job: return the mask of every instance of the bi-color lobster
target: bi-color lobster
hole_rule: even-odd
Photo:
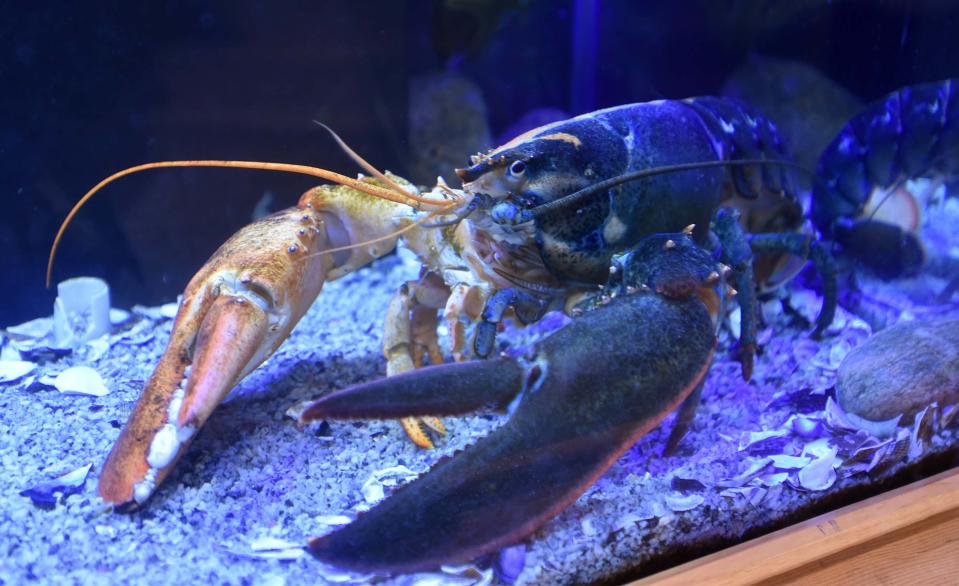
[[[742,308],[741,363],[748,379],[755,348],[757,286],[776,286],[797,270],[793,257],[812,259],[821,273],[824,304],[814,332],[820,335],[831,322],[836,299],[835,270],[826,246],[802,231],[803,217],[791,164],[771,122],[737,102],[716,97],[614,107],[534,130],[470,161],[461,191],[441,184],[426,194],[363,163],[376,179],[354,180],[321,170],[287,165],[213,161],[204,163],[305,172],[342,184],[309,190],[296,206],[246,226],[222,246],[186,288],[167,349],[100,474],[100,495],[118,507],[143,505],[229,390],[276,349],[328,280],[336,278],[390,252],[400,237],[423,263],[422,277],[401,287],[388,308],[383,338],[389,378],[323,397],[305,411],[303,418],[403,418],[408,433],[419,445],[431,445],[423,424],[442,431],[438,416],[459,414],[485,407],[509,409],[510,422],[399,491],[353,523],[310,544],[316,557],[346,568],[388,572],[411,571],[470,559],[526,537],[579,496],[619,455],[681,403],[683,407],[671,440],[678,441],[696,406],[716,342],[715,323],[733,284]],[[814,213],[818,227],[831,237],[864,207],[864,198],[850,200],[842,157],[872,169],[892,142],[899,162],[917,142],[900,134],[864,134],[855,152],[842,150],[846,131],[823,157]],[[436,332],[440,315],[449,322],[455,359],[493,354],[498,323],[509,313],[526,323],[557,307],[576,317],[570,325],[540,342],[521,358],[496,358],[445,365]],[[923,128],[938,130],[935,162],[894,166],[884,177],[955,169],[952,81],[895,93],[898,103],[923,104],[932,117]],[[869,110],[847,128],[874,128],[875,110]],[[192,165],[198,162],[169,162],[126,170],[117,176],[145,168]],[[601,388],[586,386],[599,378],[613,381]],[[467,324],[477,324],[470,344]]]

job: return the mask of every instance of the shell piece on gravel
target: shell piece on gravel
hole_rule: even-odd
[[[770,457],[775,467],[782,470],[791,470],[803,468],[812,461],[807,457],[781,454],[782,455],[771,455]]]
[[[807,443],[804,447],[801,454],[803,456],[811,456],[815,458],[821,458],[829,456],[830,454],[834,457],[838,450],[831,442],[831,438],[823,438]]]
[[[109,390],[98,372],[92,368],[87,366],[74,366],[62,372],[53,379],[52,383],[62,394],[75,394],[95,396],[103,396],[109,393]]]
[[[793,432],[800,437],[806,439],[812,439],[820,437],[823,432],[823,425],[821,419],[808,417],[801,415],[795,415],[790,418],[790,426]]]
[[[101,337],[111,330],[110,309],[110,292],[106,281],[93,277],[79,277],[59,282],[58,293],[54,306],[53,327],[54,337],[58,345],[76,347],[84,342]]]
[[[341,570],[333,566],[317,562],[310,565],[312,569],[323,581],[336,584],[342,584],[350,586],[357,585],[355,586],[371,584],[374,574],[362,574]]]
[[[776,429],[772,430],[767,430],[756,432],[749,432],[741,438],[738,448],[741,451],[754,447],[763,442],[772,438],[781,438],[789,435],[789,431],[785,429]]]
[[[684,512],[694,509],[702,504],[705,499],[702,495],[696,494],[685,495],[667,494],[665,498],[666,503],[673,512]]]
[[[372,474],[362,486],[361,491],[363,493],[364,499],[368,504],[373,504],[382,500],[385,496],[385,492],[384,488],[392,488],[416,478],[419,475],[405,466],[393,466],[376,471]]]
[[[83,486],[93,464],[88,464],[57,477],[40,483],[19,493],[22,496],[30,498],[34,505],[42,508],[51,509],[55,507],[61,495],[65,496],[79,492]]]
[[[492,568],[481,571],[474,564],[458,566],[442,566],[440,572],[421,573],[404,576],[402,580],[392,581],[399,586],[489,586],[495,583],[495,576]],[[355,581],[350,584],[357,584]]]
[[[132,308],[132,313],[142,316],[155,321],[161,321],[174,318],[178,309],[182,296],[178,296],[177,302],[172,302],[159,306],[151,307],[140,305],[134,305]]]
[[[614,522],[612,527],[613,531],[619,531],[632,528],[639,523],[654,518],[652,515],[646,514],[641,514],[634,512],[627,512]]]
[[[91,340],[83,344],[77,349],[77,353],[80,358],[87,362],[94,362],[99,360],[109,351],[110,347],[109,336],[103,336],[103,337]]]
[[[37,339],[41,339],[45,337],[52,331],[53,325],[52,319],[48,317],[39,318],[13,326],[6,328],[8,333],[23,337]]]
[[[343,515],[319,515],[313,518],[313,519],[317,526],[313,531],[319,533],[326,532],[333,528],[348,524],[354,520],[354,519],[349,516]],[[316,529],[321,529],[327,531],[316,531]]]
[[[728,488],[720,492],[720,496],[734,499],[737,497],[741,497],[745,499],[754,506],[758,505],[766,495],[768,490],[760,486],[747,486],[743,487],[736,487]]]
[[[874,421],[863,418],[853,413],[846,413],[845,416],[848,421],[858,428],[877,438],[889,438],[895,435],[897,429],[902,416],[898,415],[890,419],[883,421]]]
[[[834,467],[836,460],[835,456],[837,452],[836,448],[832,448],[828,453],[814,460],[799,471],[798,478],[801,487],[807,490],[814,491],[828,490],[836,481],[837,477]]]
[[[293,543],[276,537],[265,536],[254,540],[250,544],[250,549],[255,557],[270,559],[293,560],[304,556],[306,552],[302,544]]]
[[[716,487],[725,488],[741,487],[760,474],[772,465],[772,460],[766,456],[766,458],[756,459],[741,473],[733,478],[720,480],[716,482]]]
[[[933,436],[935,432],[938,409],[938,405],[934,403],[925,408],[916,415],[910,438],[910,444],[908,456],[910,460],[914,460],[920,457],[930,444]]]
[[[124,323],[131,318],[131,314],[129,311],[117,308],[111,308],[109,312],[109,317],[112,325],[116,326],[120,325]]]
[[[940,429],[944,430],[949,428],[955,421],[959,420],[956,416],[959,411],[959,405],[948,405],[942,409],[940,416],[940,423],[939,421]]]
[[[135,323],[125,331],[118,335],[115,339],[116,343],[127,345],[142,345],[154,339],[156,330],[154,325],[149,319],[141,319]]]
[[[413,586],[445,586],[449,584],[453,586],[461,584],[465,586],[488,586],[494,583],[494,572],[492,568],[482,570],[474,564],[469,563],[458,565],[440,565],[440,573],[426,573],[415,575],[416,579],[412,580],[408,585]]]
[[[845,461],[848,464],[859,462],[863,462],[867,463],[871,462],[876,452],[893,443],[894,439],[890,438],[880,441],[874,437],[870,437],[853,451],[849,458]]]
[[[494,571],[499,580],[506,583],[511,584],[515,583],[525,566],[526,558],[526,548],[525,544],[519,544],[501,549],[498,553],[494,565]]]
[[[853,432],[858,429],[848,418],[846,413],[839,404],[830,397],[828,397],[824,411],[826,425],[834,431],[845,432]]]
[[[847,432],[861,430],[877,438],[885,438],[892,437],[896,432],[902,415],[897,415],[887,420],[881,421],[874,421],[846,411],[835,401],[829,396],[824,410],[827,424],[832,430]]]
[[[14,348],[12,344],[7,344],[7,337],[0,334],[0,361],[18,361],[22,359],[22,357],[17,349]]]
[[[168,319],[174,319],[178,310],[179,303],[175,302],[171,302],[163,305],[159,307],[159,313],[163,318]]]
[[[895,438],[884,443],[882,447],[876,451],[867,469],[868,474],[875,476],[882,473],[898,463],[904,460],[908,454],[910,441],[910,430],[900,427]]]
[[[790,476],[790,472],[782,472],[778,473],[765,475],[759,477],[752,482],[756,483],[757,482],[766,487],[774,487],[782,484],[788,480]]]
[[[797,288],[791,292],[788,303],[791,307],[801,315],[810,323],[815,323],[819,311],[822,305],[822,299],[815,291]]]
[[[36,364],[27,361],[15,360],[2,360],[0,363],[0,383],[12,383],[31,373],[36,368]]]

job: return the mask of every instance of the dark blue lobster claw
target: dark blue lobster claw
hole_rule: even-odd
[[[623,282],[618,295],[599,299],[593,309],[535,345],[531,357],[520,360],[508,358],[433,366],[334,393],[310,405],[301,419],[344,418],[394,418],[418,415],[451,415],[486,407],[511,407],[512,416],[502,427],[456,456],[442,461],[347,526],[309,542],[310,551],[323,562],[355,571],[395,573],[419,571],[470,560],[523,539],[576,500],[622,454],[698,388],[708,371],[715,344],[713,317],[703,300],[717,287],[713,261],[684,234],[648,237],[642,244],[667,261],[649,264],[645,255],[628,257],[640,264],[627,273],[642,278],[640,283]]]

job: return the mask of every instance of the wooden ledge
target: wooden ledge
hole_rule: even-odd
[[[959,469],[955,469],[837,510],[634,582],[631,586],[782,584],[906,584],[910,585],[954,583],[959,575]]]

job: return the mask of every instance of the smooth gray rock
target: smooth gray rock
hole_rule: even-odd
[[[902,413],[907,420],[924,407],[935,401],[941,406],[959,402],[959,320],[920,321],[899,323],[876,334],[848,353],[839,367],[837,385],[837,400],[845,410],[872,420],[886,420]]]

